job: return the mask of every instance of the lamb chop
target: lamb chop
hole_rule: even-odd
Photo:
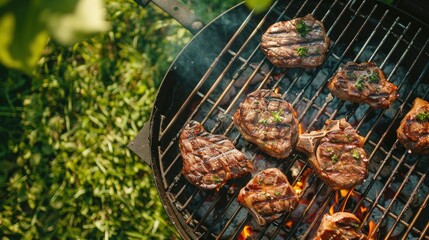
[[[238,197],[238,202],[249,210],[251,214],[255,217],[259,225],[263,226],[279,218],[284,214],[293,211],[298,202],[298,197],[291,185],[289,183],[286,176],[277,168],[268,168],[256,174],[254,178],[250,180],[246,186],[240,190]]]
[[[281,98],[281,95],[266,89],[251,92],[240,105],[238,109],[233,116],[233,120],[238,129],[246,140],[257,145],[260,149],[268,154],[277,158],[285,158],[289,156],[298,139],[299,129],[298,121],[296,117],[296,112],[290,104]]]
[[[318,131],[313,131],[307,134],[301,134],[298,141],[296,148],[308,155],[310,163],[318,176],[329,186],[334,190],[345,189],[350,189],[357,185],[362,183],[367,176],[368,172],[368,162],[367,155],[363,148],[364,142],[364,138],[358,134],[354,128],[344,119],[338,120],[327,120],[323,129]]]
[[[338,212],[331,215],[329,214],[325,214],[315,235],[314,240],[324,240],[328,239],[341,240],[365,240],[369,238],[366,235],[362,233],[359,227],[361,223],[360,221],[354,214],[346,212]]]
[[[429,102],[426,101],[420,98],[416,98],[413,103],[412,109],[408,112],[402,120],[398,129],[397,130],[397,136],[400,143],[407,149],[414,153],[419,154],[429,154]]]
[[[278,67],[285,67],[289,68],[298,67],[314,68],[322,64],[330,44],[330,40],[327,36],[323,23],[317,20],[311,15],[306,15],[305,17],[297,18],[287,21],[277,22],[270,26],[263,35],[261,41],[261,50],[274,65]]]
[[[236,149],[231,141],[226,137],[222,135],[217,135],[207,132],[199,122],[191,120],[186,124],[179,137],[179,146],[181,155],[183,159],[183,165],[182,172],[184,176],[189,182],[202,189],[218,189],[224,185],[229,179],[238,178],[249,172],[253,169],[252,163],[247,159],[243,153]]]
[[[382,108],[387,108],[398,96],[397,91],[397,87],[393,84],[387,81],[382,70],[376,66],[376,64],[372,62],[365,62],[360,64],[353,62],[349,62],[337,71],[336,75],[329,82],[328,87],[332,94],[342,100],[349,100],[350,102],[361,103],[368,103],[373,109]]]

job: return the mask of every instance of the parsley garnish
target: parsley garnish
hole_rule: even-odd
[[[370,76],[369,74],[368,76],[369,82],[372,83],[378,83],[379,81],[379,77],[376,72],[373,71]]]
[[[424,112],[422,113],[418,113],[420,114],[416,115],[416,119],[419,121],[425,121],[429,120],[429,112]]]
[[[297,49],[297,53],[299,57],[306,56],[308,55],[308,48],[306,47],[298,47]]]
[[[353,158],[355,158],[357,160],[361,159],[360,158],[360,153],[355,149],[354,148],[351,152]]]
[[[361,91],[363,90],[363,81],[360,77],[356,82],[355,85],[358,90]]]
[[[331,159],[333,162],[337,162],[339,159],[339,158],[335,153],[331,158]]]
[[[282,122],[282,116],[281,118],[282,113],[281,109],[280,111],[272,111],[271,114],[273,117],[275,122],[279,123]]]
[[[215,183],[219,183],[223,181],[217,176],[214,176],[213,174],[212,179]]]
[[[275,196],[279,196],[280,194],[279,190],[278,192],[277,190],[275,193]]]
[[[258,123],[262,124],[263,125],[267,125],[268,123],[268,119],[262,119],[264,118],[260,119],[259,119]]]
[[[307,26],[303,20],[298,20],[296,24],[296,29],[298,33],[299,33],[301,37],[305,37],[306,35],[311,29],[309,26]]]

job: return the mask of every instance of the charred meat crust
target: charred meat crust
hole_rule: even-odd
[[[314,240],[338,239],[359,240],[368,239],[366,235],[362,233],[359,227],[361,223],[360,221],[354,214],[346,212],[338,212],[331,215],[326,213],[323,217],[319,227],[315,235]]]
[[[366,103],[375,109],[382,108],[387,108],[398,96],[397,91],[397,87],[393,84],[387,81],[382,70],[376,66],[376,64],[372,62],[365,62],[360,64],[353,62],[349,62],[337,71],[336,75],[332,78],[328,84],[328,88],[332,94],[342,100],[346,100],[357,103]]]
[[[206,132],[203,126],[198,122],[191,120],[186,124],[179,137],[179,147],[183,162],[182,172],[185,178],[191,183],[200,188],[209,190],[214,189],[218,189],[224,185],[228,180],[240,177],[253,169],[252,163],[245,157],[243,153],[236,149],[231,141],[226,137],[222,135],[217,135]]]
[[[281,95],[266,89],[261,89],[249,94],[239,107],[233,116],[233,121],[240,132],[247,141],[255,144],[264,152],[274,157],[282,159],[288,157],[296,143],[298,139],[299,131],[299,124],[296,116],[297,114],[291,105],[280,97]]]
[[[338,120],[327,120],[323,129],[318,131],[313,131],[307,134],[301,134],[296,146],[297,150],[302,152],[308,155],[308,160],[318,176],[329,186],[334,190],[345,189],[350,189],[357,185],[362,183],[367,176],[368,172],[368,162],[367,155],[363,148],[364,142],[364,138],[357,134],[356,130],[344,119]]]
[[[400,143],[407,149],[416,154],[422,154],[426,155],[429,154],[429,102],[426,101],[420,98],[416,98],[413,103],[412,109],[408,112],[402,120],[398,129],[397,130],[397,136]]]
[[[305,17],[297,18],[287,21],[278,22],[271,25],[263,35],[261,41],[261,50],[274,65],[278,67],[285,67],[289,68],[296,67],[314,68],[322,64],[324,60],[330,44],[330,39],[327,37],[325,29],[322,23],[314,18],[312,15],[306,15]]]
[[[279,218],[286,213],[294,210],[298,202],[298,197],[284,174],[278,168],[268,168],[256,174],[254,178],[250,180],[246,186],[240,190],[238,197],[238,201],[242,206],[246,207],[255,218],[258,224],[262,226]]]

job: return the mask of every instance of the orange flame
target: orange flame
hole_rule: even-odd
[[[340,190],[340,193],[341,197],[344,197],[342,198],[346,197],[349,191],[350,190],[346,190],[342,189],[344,190]]]
[[[371,240],[377,239],[377,234],[375,234],[375,227],[376,225],[374,221],[372,220],[370,220],[368,224],[369,228],[368,235],[368,239]]]
[[[368,211],[368,208],[361,206],[360,205],[360,209],[361,213],[364,213]]]
[[[279,87],[275,87],[277,88],[273,91],[278,94],[280,90],[280,88]]]
[[[251,235],[252,231],[250,226],[246,225],[243,229],[238,237],[238,240],[245,240]]]
[[[335,213],[335,206],[333,205],[331,205],[329,210],[329,214],[331,215]]]

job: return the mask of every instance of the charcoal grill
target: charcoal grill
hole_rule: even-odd
[[[429,29],[426,24],[394,8],[375,1],[354,1],[338,0],[304,1],[293,0],[289,1],[275,1],[265,14],[255,14],[240,3],[214,20],[197,33],[190,43],[185,47],[170,67],[159,89],[150,120],[128,146],[152,166],[155,181],[160,197],[173,224],[184,239],[308,239],[312,237],[323,215],[328,212],[344,210],[355,213],[362,221],[361,227],[364,232],[373,232],[378,239],[429,239],[428,177],[429,157],[410,153],[399,144],[396,138],[396,129],[416,97],[429,100],[429,54],[428,49]],[[365,147],[371,163],[369,176],[365,182],[351,191],[332,191],[315,176],[303,155],[295,151],[285,160],[272,159],[242,138],[232,122],[232,115],[247,94],[261,87],[279,92],[296,109],[301,124],[306,132],[322,128],[325,120],[345,118],[365,137]],[[208,131],[226,136],[253,161],[256,171],[269,167],[277,167],[283,171],[300,196],[300,204],[296,210],[264,227],[258,226],[248,211],[236,202],[238,192],[251,178],[251,174],[230,182],[218,191],[201,190],[187,182],[181,174],[182,162],[178,146],[178,134],[186,122],[191,119],[201,122]],[[309,13],[322,21],[332,42],[325,62],[320,67],[313,69],[280,69],[270,64],[259,49],[261,34],[274,22],[304,16]],[[398,86],[399,98],[386,110],[373,110],[367,106],[341,101],[330,94],[325,85],[337,69],[349,61],[374,61],[385,73],[388,80]]]

